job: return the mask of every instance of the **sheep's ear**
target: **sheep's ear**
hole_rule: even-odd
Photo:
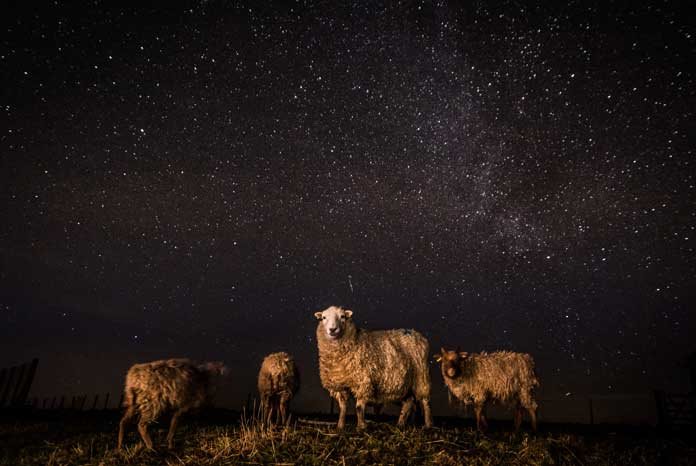
[[[444,347],[441,347],[440,352],[441,355],[445,355],[446,353],[446,351]]]
[[[323,313],[321,312],[315,312],[315,314],[314,314],[317,320],[322,320],[323,316]]]
[[[461,351],[459,352],[458,353],[460,357],[460,358],[465,359],[470,355],[466,352]]]
[[[437,354],[435,355],[434,356],[434,360],[439,363],[442,361],[442,357],[441,354]]]
[[[346,310],[344,311],[346,318],[351,318],[353,314],[353,311],[351,310]]]

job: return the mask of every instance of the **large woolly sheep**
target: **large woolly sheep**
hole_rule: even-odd
[[[272,421],[273,414],[279,415],[284,426],[287,422],[289,403],[299,388],[300,382],[299,373],[292,356],[285,352],[277,352],[267,355],[263,360],[258,377],[258,389],[261,401],[261,406],[264,420],[269,423]]]
[[[428,364],[428,342],[421,334],[413,330],[400,329],[396,330],[369,331],[357,328],[352,319],[353,312],[336,306],[332,306],[314,315],[319,320],[316,331],[318,345],[320,377],[323,386],[337,402],[340,410],[337,428],[344,429],[348,398],[351,394],[356,399],[357,429],[365,429],[365,408],[368,403],[376,405],[392,402],[402,402],[402,407],[398,425],[403,427],[416,399],[422,404],[426,428],[432,426],[432,420],[429,401],[431,388]]]
[[[187,359],[168,359],[133,365],[129,370],[126,376],[124,394],[124,404],[126,410],[120,422],[118,438],[118,449],[122,447],[123,439],[126,426],[135,416],[139,416],[138,430],[148,449],[153,449],[153,444],[147,430],[148,425],[155,421],[166,411],[171,411],[172,415],[167,440],[169,449],[173,447],[174,430],[181,415],[187,412],[201,407],[209,400],[211,393],[211,383],[213,376],[222,375],[226,369],[221,362],[196,363]]]
[[[440,353],[435,356],[436,361],[440,363],[443,378],[451,396],[466,405],[473,404],[475,411],[478,430],[484,430],[487,426],[485,415],[485,405],[491,401],[515,408],[515,430],[519,429],[525,409],[530,415],[533,430],[536,430],[536,411],[538,406],[533,395],[534,389],[540,385],[534,371],[534,360],[529,354],[504,351],[489,353],[477,353],[471,354],[459,351],[448,351],[441,347]]]

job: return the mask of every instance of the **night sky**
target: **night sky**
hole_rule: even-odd
[[[0,54],[0,368],[40,357],[33,396],[118,391],[129,364],[166,357],[224,360],[233,372],[221,396],[229,406],[239,406],[255,388],[256,374],[264,354],[284,349],[296,355],[304,383],[297,406],[329,406],[318,377],[314,313],[336,303],[353,309],[357,323],[368,328],[411,327],[425,334],[434,353],[442,344],[470,351],[509,349],[533,354],[546,398],[649,392],[652,388],[689,391],[686,355],[696,350],[694,306],[696,282],[695,75],[696,32],[686,13],[667,2],[572,2],[526,8],[523,2],[402,2],[341,6],[334,2],[253,2],[205,1],[132,10],[98,1],[74,6],[61,2],[2,7]],[[438,373],[433,371],[435,398],[446,394]]]

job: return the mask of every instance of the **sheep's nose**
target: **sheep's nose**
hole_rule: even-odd
[[[339,329],[335,327],[331,328],[329,328],[330,333],[337,333],[335,332]]]

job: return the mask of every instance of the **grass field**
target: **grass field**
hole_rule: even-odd
[[[663,435],[652,429],[610,429],[606,427],[592,429],[569,426],[542,425],[539,433],[510,433],[511,423],[493,424],[490,432],[485,435],[477,433],[468,420],[436,419],[438,427],[428,430],[413,426],[399,431],[391,418],[381,418],[379,422],[369,422],[367,432],[356,432],[351,424],[344,433],[338,434],[325,419],[300,417],[287,428],[269,428],[256,421],[231,413],[218,411],[201,418],[184,420],[176,437],[176,449],[168,451],[164,443],[166,420],[151,429],[157,452],[145,450],[134,428],[130,431],[123,452],[115,451],[118,413],[91,412],[77,413],[36,413],[29,416],[0,416],[0,465],[190,465],[280,464],[337,465],[383,464],[488,465],[621,465],[696,464],[696,446],[692,435]]]

